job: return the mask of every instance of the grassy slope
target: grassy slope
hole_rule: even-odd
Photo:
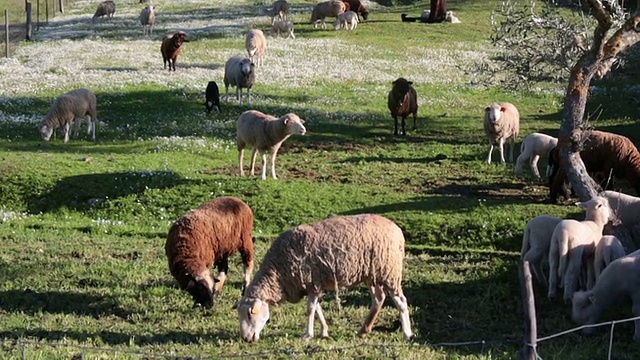
[[[207,81],[214,79],[221,85],[225,58],[243,53],[242,32],[253,25],[265,29],[268,22],[257,6],[195,0],[179,2],[156,2],[161,12],[153,38],[142,39],[135,18],[140,6],[123,3],[113,22],[88,22],[96,4],[80,2],[37,35],[38,41],[25,45],[0,68],[0,205],[2,248],[0,260],[0,311],[2,318],[0,338],[18,338],[148,352],[203,356],[270,351],[313,351],[349,346],[346,350],[323,353],[321,357],[353,356],[420,358],[511,358],[521,342],[522,320],[516,271],[521,231],[527,219],[540,214],[581,217],[576,207],[544,205],[546,186],[512,177],[512,166],[485,165],[486,147],[480,124],[483,106],[500,98],[517,103],[522,115],[522,133],[558,131],[560,98],[550,93],[512,93],[469,86],[465,68],[488,56],[489,15],[498,2],[449,1],[463,25],[399,23],[400,12],[418,14],[426,4],[395,8],[377,7],[371,19],[352,33],[314,30],[306,23],[310,5],[297,1],[293,7],[297,40],[271,39],[269,55],[254,90],[254,108],[271,114],[295,111],[307,120],[308,135],[287,140],[278,159],[279,182],[238,177],[233,122],[246,107],[224,102],[222,114],[205,116],[202,96]],[[410,302],[416,337],[415,346],[403,347],[394,309],[386,307],[377,329],[365,340],[353,336],[367,311],[368,297],[363,290],[343,293],[341,310],[329,295],[323,303],[330,323],[331,340],[298,341],[304,321],[304,304],[286,304],[275,310],[260,343],[251,345],[239,342],[235,314],[229,309],[239,294],[239,268],[234,266],[227,289],[212,311],[191,310],[189,298],[172,284],[162,248],[169,223],[211,197],[233,194],[246,200],[255,210],[258,260],[272,238],[287,228],[334,214],[373,212],[388,216],[402,226],[410,245],[406,261],[405,291]],[[99,97],[98,144],[82,141],[41,143],[34,128],[57,93],[81,86],[92,88]],[[385,99],[391,80],[401,75],[415,81],[421,105],[418,130],[405,138],[393,138]],[[590,339],[572,335],[539,346],[543,358],[604,358],[608,336],[604,333]],[[178,61],[177,73],[160,71],[159,38],[179,27],[193,36]],[[571,327],[568,306],[539,297],[539,331],[544,335]],[[596,125],[633,136],[634,113],[620,114],[607,109]],[[615,352],[619,358],[636,358],[630,339],[633,327],[627,324],[616,327]],[[29,347],[32,358],[70,358],[78,349],[61,347]],[[428,343],[498,339],[497,345],[456,348],[429,348]],[[20,358],[21,349],[8,340],[0,348],[1,356]],[[387,343],[383,350],[365,345]]]

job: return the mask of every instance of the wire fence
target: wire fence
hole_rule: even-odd
[[[40,348],[45,347],[75,349],[81,353],[72,359],[77,360],[84,360],[89,353],[100,353],[104,355],[113,355],[118,354],[138,356],[145,359],[199,360],[216,359],[251,358],[275,356],[286,357],[307,356],[366,348],[381,349],[386,353],[392,349],[417,349],[424,348],[435,349],[465,347],[480,347],[479,353],[484,353],[493,347],[501,345],[511,345],[518,346],[521,342],[512,340],[480,340],[460,342],[449,342],[427,343],[408,342],[403,344],[367,343],[344,346],[331,346],[327,347],[311,346],[303,350],[283,349],[240,354],[219,354],[201,357],[185,355],[152,353],[140,350],[131,350],[107,347],[99,347],[24,339],[23,338],[13,339],[4,338],[1,342],[12,342],[20,351],[22,360],[29,359],[30,348]],[[613,338],[615,325],[633,321],[640,320],[640,316],[629,318],[580,326],[536,339],[537,344],[589,328],[609,326],[608,359],[612,359],[613,351]],[[538,354],[536,359],[542,359]],[[535,347],[535,344],[527,344]]]

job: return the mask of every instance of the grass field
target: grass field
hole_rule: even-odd
[[[114,19],[90,22],[97,2],[79,1],[35,34],[35,41],[21,44],[13,56],[0,62],[0,358],[29,359],[126,359],[169,357],[270,357],[448,359],[512,359],[522,344],[524,330],[517,271],[522,230],[527,220],[541,214],[580,218],[583,214],[573,205],[547,205],[547,187],[529,178],[514,178],[513,165],[485,164],[487,147],[481,124],[484,107],[495,100],[511,101],[521,110],[521,135],[536,131],[555,135],[559,129],[564,83],[529,92],[509,92],[475,84],[469,70],[492,55],[489,17],[501,4],[496,1],[449,0],[448,6],[462,20],[462,24],[401,23],[400,13],[417,16],[429,3],[387,7],[371,3],[371,18],[352,32],[314,29],[307,22],[312,3],[295,0],[291,6],[297,39],[270,38],[265,67],[259,69],[253,92],[253,109],[277,115],[293,111],[306,120],[307,135],[290,137],[280,151],[276,166],[280,180],[239,177],[234,122],[247,106],[223,99],[221,114],[204,113],[204,88],[211,79],[222,85],[224,62],[231,56],[245,54],[243,34],[251,27],[269,29],[263,6],[240,0],[157,0],[158,20],[152,36],[144,38],[137,19],[141,6],[137,2],[119,3]],[[225,195],[239,196],[253,208],[258,264],[273,237],[294,226],[334,215],[376,213],[389,217],[403,228],[407,242],[404,287],[409,303],[415,338],[411,344],[403,342],[397,315],[389,300],[373,333],[364,339],[355,335],[368,310],[369,296],[364,288],[325,297],[324,306],[331,338],[301,341],[306,317],[304,303],[276,306],[259,342],[248,345],[240,340],[237,315],[230,307],[240,296],[241,264],[235,256],[225,291],[211,310],[192,309],[189,295],[177,288],[168,270],[163,248],[168,227],[177,218],[211,198]],[[98,140],[94,144],[84,134],[64,145],[61,132],[49,143],[42,142],[36,127],[57,95],[80,86],[92,89],[98,96]],[[603,114],[590,125],[639,139],[637,89],[632,80],[600,82],[588,106],[590,111],[603,104]],[[396,138],[385,101],[392,81],[401,76],[413,81],[419,96],[418,130]],[[588,338],[575,333],[539,344],[538,350],[543,359],[605,359],[610,335],[603,330]],[[571,328],[570,307],[559,301],[549,302],[538,287],[538,332],[543,336]],[[176,73],[163,70],[159,48],[161,37],[178,29],[186,31],[190,39],[178,60]],[[616,325],[612,348],[616,359],[637,359],[640,353],[632,340],[632,324]],[[605,318],[630,316],[629,304]],[[468,346],[449,346],[442,343],[479,341]]]

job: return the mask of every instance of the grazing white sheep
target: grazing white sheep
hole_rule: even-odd
[[[337,30],[344,29],[349,30],[353,30],[357,27],[358,21],[358,16],[356,12],[350,10],[338,15],[334,23],[334,29]]]
[[[55,129],[61,126],[64,128],[64,143],[68,142],[70,129],[71,125],[75,122],[78,130],[79,128],[79,122],[87,116],[89,116],[88,134],[91,134],[93,142],[96,140],[95,132],[96,120],[96,105],[97,103],[95,94],[91,91],[87,89],[77,89],[61,95],[56,98],[49,111],[39,126],[39,130],[43,140],[49,141]]]
[[[275,162],[278,151],[284,141],[293,134],[298,134],[303,135],[307,132],[304,126],[304,119],[299,118],[296,114],[290,113],[278,118],[274,116],[265,114],[255,110],[248,110],[241,114],[236,122],[237,136],[237,146],[239,153],[239,161],[240,175],[244,176],[243,162],[244,148],[248,145],[253,147],[250,175],[254,175],[255,162],[258,151],[262,156],[262,179],[266,181],[266,156],[268,152],[271,157],[271,172],[273,179],[277,179],[275,169]]]
[[[542,262],[544,258],[548,256],[552,236],[555,228],[563,219],[556,217],[545,215],[540,215],[528,221],[525,227],[523,235],[521,254],[521,260],[529,262],[534,275],[539,283],[546,285],[547,281],[542,270]]]
[[[295,38],[294,31],[294,27],[292,22],[288,20],[279,20],[274,22],[271,29],[269,33],[272,36],[276,35],[279,36],[286,33],[288,38]]]
[[[328,17],[336,17],[346,11],[346,6],[344,2],[340,0],[332,0],[319,3],[314,6],[311,17],[310,22],[316,29],[318,21],[320,21],[322,29],[326,29],[325,18]]]
[[[229,90],[229,86],[236,86],[236,96],[239,104],[242,104],[242,88],[247,88],[248,105],[251,106],[251,88],[255,82],[255,67],[249,58],[236,57],[232,57],[225,63],[225,72],[223,81],[225,85],[225,98],[228,98]]]
[[[564,301],[570,301],[578,285],[584,256],[590,256],[594,254],[596,245],[601,238],[604,225],[609,221],[611,214],[607,199],[600,197],[595,197],[588,201],[576,204],[586,210],[585,220],[581,221],[570,219],[561,221],[555,228],[552,236],[549,253],[549,279],[548,298],[555,297],[558,278],[563,281],[564,293]]]
[[[143,28],[143,36],[149,34],[147,35],[152,35],[152,29],[155,23],[156,18],[155,9],[154,5],[149,5],[142,9],[140,14],[139,19]]]
[[[251,29],[247,34],[245,40],[245,47],[252,63],[259,67],[263,66],[264,58],[266,54],[267,42],[266,38],[261,30],[257,29]]]
[[[319,301],[324,292],[350,288],[364,282],[369,288],[372,301],[369,312],[359,332],[363,335],[370,333],[388,293],[400,313],[400,322],[405,339],[409,340],[412,336],[407,300],[401,287],[404,253],[404,237],[401,229],[389,219],[375,214],[364,214],[330,218],[319,222],[299,226],[283,233],[273,242],[243,297],[236,305],[240,322],[241,336],[245,341],[251,342],[259,340],[260,334],[269,319],[270,306],[286,301],[293,303],[299,302],[303,296],[307,294],[307,328],[302,339],[311,339],[314,335],[314,319],[316,315],[321,324],[321,337],[329,337],[328,328]]]
[[[640,316],[640,250],[618,259],[610,263],[602,272],[593,289],[586,291],[579,291],[574,294],[572,301],[572,316],[575,321],[582,324],[595,324],[598,320],[601,314],[623,299],[629,297],[632,303],[632,311],[634,316]],[[634,340],[640,340],[640,320],[635,320],[635,325]],[[591,333],[596,329],[592,328],[586,328],[582,331],[587,334]]]
[[[513,157],[515,141],[519,133],[519,113],[517,109],[513,104],[506,102],[494,103],[485,108],[484,125],[484,130],[489,140],[489,151],[487,159],[487,163],[491,164],[491,157],[495,142],[498,142],[501,163],[505,164],[504,151],[504,145],[505,141],[510,141],[510,162],[513,162]]]
[[[596,245],[594,257],[594,281],[596,282],[605,268],[613,261],[621,257],[625,256],[625,251],[620,241],[617,237],[610,235],[604,235]]]
[[[273,3],[270,12],[272,19],[271,21],[272,25],[275,23],[276,19],[283,21],[287,20],[287,17],[289,6],[288,2],[285,0],[278,0],[274,2]]]
[[[524,137],[521,146],[521,152],[516,161],[515,172],[515,176],[520,176],[524,165],[525,161],[530,160],[530,167],[536,179],[540,180],[540,174],[537,165],[538,161],[541,156],[548,156],[550,152],[557,144],[557,138],[541,133],[532,133]]]

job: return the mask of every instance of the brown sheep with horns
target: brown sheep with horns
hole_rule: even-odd
[[[249,283],[254,264],[254,254],[252,238],[253,222],[253,214],[251,208],[240,199],[233,197],[219,197],[208,202],[178,219],[170,228],[165,246],[170,272],[177,281],[180,287],[190,293],[194,299],[194,306],[212,307],[215,296],[221,293],[228,270],[228,258],[237,251],[241,254],[244,267],[244,274],[242,294]],[[212,265],[216,265],[219,273],[216,279],[212,277],[209,270]]]

